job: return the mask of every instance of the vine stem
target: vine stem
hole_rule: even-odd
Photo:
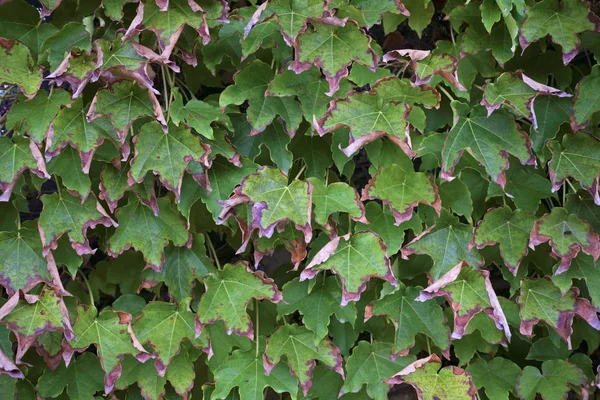
[[[437,87],[441,92],[445,94],[445,95],[450,101],[454,101],[455,100],[452,96],[444,87],[440,85],[440,86]]]
[[[574,186],[567,177],[566,181],[567,183],[573,191],[575,194],[577,191],[577,190]]]
[[[255,303],[256,321],[256,328],[255,349],[255,354],[258,359],[259,351],[260,336],[259,333],[259,304],[258,299],[255,299]]]
[[[295,180],[299,179],[300,175],[303,173],[307,166],[307,165],[305,162],[303,166],[300,170],[294,179]]]
[[[57,188],[57,192],[59,196],[59,199],[63,200],[62,199],[62,193],[60,185],[58,178],[59,177],[55,174],[52,176],[54,177],[54,181],[56,185]]]
[[[213,258],[219,270],[221,269],[221,266],[217,256],[216,251],[209,236],[207,234],[206,237],[209,249]]]
[[[90,306],[94,306],[94,299],[92,289],[90,284],[88,280],[81,269],[79,269],[78,272],[82,278],[87,288],[89,294],[90,300]]]

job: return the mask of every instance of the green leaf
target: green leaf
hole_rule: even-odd
[[[580,251],[592,256],[597,260],[600,255],[600,240],[598,236],[587,222],[583,221],[573,214],[569,214],[566,209],[559,207],[554,207],[549,214],[545,214],[542,218],[536,221],[530,239],[530,246],[534,248],[542,243],[547,242],[551,245],[553,255],[561,258],[561,264],[556,273],[560,274],[568,269],[572,259],[575,258]]]
[[[290,147],[293,153],[295,159],[302,159],[306,168],[304,173],[305,177],[315,177],[321,179],[326,175],[328,168],[332,167],[333,161],[330,146],[331,148],[329,137],[321,137],[317,135],[306,135],[297,135],[293,140]]]
[[[129,130],[135,121],[145,116],[154,117],[164,126],[166,125],[159,102],[152,91],[139,87],[134,81],[122,81],[116,83],[109,88],[97,92],[87,114],[88,119],[93,119],[99,116],[106,116],[110,119],[120,138],[125,138]]]
[[[216,106],[199,100],[193,99],[189,100],[184,107],[182,97],[177,90],[170,107],[170,116],[174,124],[178,126],[182,122],[194,129],[203,136],[211,140],[214,139],[214,133],[211,125],[216,122],[221,122],[227,125],[232,125],[228,117],[222,114],[222,111]]]
[[[212,261],[206,256],[205,240],[203,234],[194,234],[191,248],[185,247],[177,247],[173,245],[169,245],[165,251],[165,261],[160,272],[157,272],[152,269],[144,269],[142,277],[145,281],[143,285],[147,285],[153,286],[159,282],[163,282],[167,285],[169,293],[178,303],[187,297],[191,297],[196,279],[200,279],[216,271]]]
[[[383,400],[388,399],[389,384],[384,383],[385,380],[391,377],[416,360],[416,356],[398,357],[392,360],[390,356],[392,345],[388,343],[369,343],[365,341],[360,341],[354,349],[352,354],[348,359],[346,365],[347,373],[347,377],[341,390],[340,394],[352,392],[359,392],[363,385],[367,385],[367,392],[370,397],[377,400]]]
[[[330,338],[326,338],[316,345],[314,343],[314,334],[305,327],[302,327],[295,324],[280,326],[267,340],[266,350],[263,357],[266,374],[270,375],[276,366],[281,361],[281,357],[285,356],[291,372],[295,375],[305,396],[312,385],[313,370],[317,360],[329,368],[334,370],[343,377],[342,358],[338,348],[331,344]]]
[[[235,350],[215,371],[214,375],[216,386],[211,398],[216,399],[226,399],[234,387],[238,387],[240,396],[240,400],[262,400],[264,397],[264,391],[267,386],[279,393],[289,392],[292,399],[296,400],[297,388],[297,380],[284,365],[278,365],[267,377],[265,370],[262,357],[253,349],[248,351]]]
[[[460,159],[463,151],[467,150],[484,166],[486,171],[491,177],[493,181],[504,187],[506,183],[505,171],[508,167],[508,158],[507,153],[516,157],[524,164],[533,164],[535,160],[531,152],[530,143],[525,133],[520,131],[513,118],[507,113],[500,110],[487,117],[483,108],[477,107],[471,109],[464,103],[453,101],[451,102],[455,117],[455,123],[446,140],[442,153],[442,176],[448,178],[452,176],[456,164]]]
[[[433,301],[421,302],[415,300],[423,288],[419,286],[411,287],[400,285],[399,289],[384,295],[379,299],[368,305],[365,311],[365,319],[369,319],[374,315],[382,315],[391,321],[396,330],[396,335],[391,352],[401,356],[406,356],[415,343],[415,337],[420,333],[429,337],[442,351],[447,352],[450,347],[450,330],[446,325],[446,318],[440,306]]]
[[[279,302],[282,296],[272,279],[266,278],[262,271],[252,272],[244,262],[235,264],[228,264],[220,271],[215,274],[208,276],[203,280],[206,290],[198,306],[198,320],[201,327],[223,320],[228,336],[232,333],[242,336],[246,336],[252,340],[254,336],[252,322],[246,311],[247,306],[253,298],[259,300],[265,299],[275,303]]]
[[[360,87],[367,85],[367,84],[374,85],[378,80],[392,76],[393,76],[390,70],[383,68],[379,68],[374,72],[367,67],[360,64],[354,64],[351,69],[348,79]],[[337,97],[334,93],[333,97]]]
[[[590,192],[593,197],[596,204],[600,205],[600,196],[598,186],[598,182],[600,178],[600,156],[598,155],[600,150],[600,141],[582,131],[574,135],[565,135],[561,144],[555,143],[550,144],[553,154],[549,164],[549,173],[553,191],[557,191],[568,177],[572,177],[579,182],[582,187]]]
[[[588,222],[596,232],[600,232],[600,209],[595,204],[592,197],[588,193],[582,192],[572,193],[567,195],[565,207],[570,214],[574,214],[581,219]]]
[[[66,393],[70,399],[79,400],[86,400],[94,397],[95,394],[104,388],[103,381],[103,373],[98,358],[92,352],[86,352],[73,360],[68,367],[61,363],[55,370],[48,368],[44,369],[44,373],[39,379],[36,388],[40,396],[46,397],[58,397],[66,389]]]
[[[27,135],[33,139],[36,143],[41,143],[44,139],[51,123],[61,107],[66,105],[71,102],[69,93],[61,89],[56,88],[50,95],[45,91],[41,91],[32,99],[28,101],[25,96],[20,95],[18,102],[12,105],[8,114],[6,124],[8,128]]]
[[[373,199],[377,199],[382,200],[384,205],[389,205],[393,213],[397,225],[407,221],[411,218],[415,207],[420,203],[426,204],[431,206],[440,214],[441,202],[436,188],[430,179],[425,173],[415,172],[411,170],[406,170],[398,165],[389,165],[379,169],[363,190],[362,200]]]
[[[274,75],[269,65],[261,61],[254,61],[235,75],[235,84],[227,87],[220,95],[219,104],[222,109],[231,104],[240,105],[248,100],[247,118],[252,128],[252,134],[262,133],[278,114],[285,121],[288,134],[293,137],[302,120],[302,111],[299,103],[292,98],[269,96],[265,95]]]
[[[314,332],[315,338],[315,344],[318,344],[321,340],[327,336],[329,327],[330,317],[333,313],[340,322],[348,322],[353,325],[356,319],[356,307],[352,304],[348,305],[344,307],[340,307],[341,298],[340,285],[335,277],[329,277],[321,281],[317,281],[311,289],[310,282],[306,281],[301,282],[296,280],[291,281],[285,284],[282,290],[283,300],[277,304],[277,310],[279,314],[286,315],[292,314],[298,310],[302,316],[302,320],[306,328]]]
[[[208,147],[202,144],[197,136],[193,135],[190,130],[183,126],[178,127],[170,126],[168,133],[163,132],[161,126],[155,121],[142,126],[139,134],[132,139],[135,144],[135,155],[131,163],[131,168],[129,173],[130,183],[140,183],[148,171],[152,171],[160,176],[161,181],[165,187],[174,192],[178,200],[180,196],[181,182],[184,172],[190,161],[204,162],[208,154]]]
[[[152,349],[152,353],[156,356],[154,363],[160,377],[164,376],[165,372],[173,359],[180,350],[181,342],[185,339],[189,339],[194,345],[204,348],[209,347],[205,336],[195,339],[196,332],[195,327],[195,315],[190,309],[189,301],[184,300],[178,305],[158,301],[150,302],[144,309],[141,316],[133,325],[133,331],[140,343]]]
[[[0,44],[3,53],[0,59],[0,82],[4,83],[17,85],[21,91],[28,99],[32,99],[37,92],[41,84],[42,80],[41,72],[38,67],[34,62],[29,50],[25,45],[15,41],[3,40]]]
[[[324,19],[323,22],[314,22],[310,28],[300,34],[294,44],[295,57],[290,69],[298,73],[308,70],[314,65],[320,68],[328,81],[330,90],[327,95],[333,95],[339,88],[339,81],[348,74],[348,68],[353,62],[357,62],[375,70],[378,62],[378,57],[370,46],[370,38],[363,33],[354,21],[332,21],[328,23]]]
[[[20,177],[27,169],[41,178],[49,178],[43,158],[41,153],[33,141],[18,136],[14,136],[12,141],[5,135],[0,138],[0,188],[4,192],[0,196],[0,202],[5,202],[9,200],[14,187]]]
[[[70,356],[64,355],[70,359],[74,350],[83,351],[93,344],[95,345],[100,362],[105,373],[104,381],[106,392],[110,391],[121,372],[121,357],[126,354],[140,356],[148,356],[131,332],[131,315],[121,312],[116,312],[110,309],[104,309],[99,314],[95,307],[78,306],[77,311],[77,321],[73,326],[75,339],[68,342],[69,346],[68,351]]]
[[[551,186],[550,182],[543,176],[536,172],[534,168],[529,166],[515,165],[506,172],[507,182],[505,188],[506,192],[513,196],[513,201],[517,207],[533,212],[537,210],[540,203],[541,199],[552,197]]]
[[[474,268],[483,266],[484,262],[483,258],[476,249],[469,250],[469,243],[472,239],[473,234],[471,226],[460,223],[458,218],[443,210],[435,225],[428,230],[424,231],[423,235],[418,236],[402,250],[403,258],[413,253],[420,254],[427,254],[433,259],[434,265],[429,273],[433,281],[436,281],[458,264],[465,261]]]
[[[73,148],[68,146],[57,156],[52,158],[47,165],[48,173],[51,175],[57,175],[61,177],[62,184],[69,190],[75,192],[84,199],[88,198],[91,188],[91,182],[89,176],[84,173],[81,169],[81,160],[78,152]]]
[[[41,282],[51,282],[52,279],[48,270],[46,261],[42,255],[42,245],[39,234],[34,224],[25,222],[19,231],[0,232],[0,282],[10,296],[19,290],[28,291]]]
[[[573,112],[571,116],[571,125],[574,132],[575,132],[586,127],[595,112],[600,111],[600,97],[597,90],[600,84],[600,66],[594,65],[591,70],[590,74],[579,81],[576,87],[575,98],[573,105]]]
[[[165,392],[165,385],[168,378],[157,375],[155,368],[150,362],[141,363],[132,357],[126,357],[123,362],[123,372],[115,384],[116,389],[126,389],[135,383],[140,389],[141,394],[144,399],[158,400],[164,398]]]
[[[563,293],[567,291],[571,288],[574,279],[583,279],[587,285],[589,296],[593,305],[597,308],[600,303],[600,293],[596,288],[600,287],[600,267],[599,262],[594,260],[593,257],[585,255],[580,255],[571,261],[571,265],[567,271],[561,274],[552,276],[553,283],[560,288]]]
[[[454,180],[440,184],[438,187],[439,195],[441,202],[455,213],[463,216],[468,219],[470,219],[473,212],[473,204],[469,188],[462,179],[454,179]]]
[[[464,370],[455,366],[448,366],[441,369],[441,362],[438,356],[434,354],[426,358],[419,359],[385,382],[392,384],[398,384],[405,383],[411,385],[416,391],[419,398],[425,400],[456,400],[460,399],[469,400],[475,400],[477,394],[476,389],[472,382],[471,376]]]
[[[277,21],[281,28],[281,32],[286,42],[290,44],[294,42],[296,38],[306,25],[306,20],[310,18],[318,18],[323,16],[326,6],[322,0],[297,0],[293,1],[287,0],[272,0],[268,5],[263,17],[268,17],[274,13]],[[249,25],[245,30],[245,35],[249,34],[247,30],[253,26]]]
[[[190,236],[180,215],[173,209],[170,201],[166,198],[158,199],[159,214],[155,215],[151,210],[143,205],[137,196],[130,196],[128,204],[118,210],[116,215],[119,225],[114,234],[109,240],[108,251],[111,256],[116,257],[126,250],[132,247],[144,255],[144,260],[151,266],[158,270],[164,264],[165,258],[164,250],[170,241],[176,246],[182,246],[188,243]]]
[[[52,71],[56,71],[59,67],[67,55],[73,50],[90,51],[92,47],[91,39],[91,35],[84,24],[77,22],[69,22],[58,31],[53,34],[44,41],[41,48],[41,52],[48,52],[48,59]]]
[[[368,231],[334,238],[317,253],[299,276],[301,281],[312,278],[321,271],[330,270],[340,277],[342,284],[342,299],[340,305],[343,307],[351,301],[358,301],[362,292],[366,290],[367,283],[372,278],[379,278],[387,281],[394,286],[398,285],[391,270],[390,261],[386,253],[385,246],[379,237],[372,232]],[[362,266],[359,270],[354,267],[358,265]]]
[[[586,383],[587,380],[583,372],[575,365],[562,360],[550,360],[543,363],[541,373],[536,367],[530,366],[526,366],[521,373],[518,380],[517,389],[520,397],[526,400],[534,400],[539,392],[545,400],[558,400],[566,397],[571,387],[577,387]]]
[[[316,178],[310,178],[306,180],[312,185],[312,199],[314,207],[315,222],[323,226],[328,224],[328,220],[331,215],[337,212],[343,212],[347,213],[355,220],[367,223],[364,216],[365,214],[364,208],[357,191],[347,184],[342,182],[338,182],[325,186],[323,182]]]
[[[409,15],[403,4],[394,0],[353,0],[351,4],[359,8],[363,12],[365,21],[368,27],[370,27],[376,24],[380,21],[383,14],[388,12],[396,14],[402,14]]]
[[[507,207],[493,209],[488,212],[475,230],[474,234],[473,243],[477,248],[481,249],[487,246],[495,244],[499,244],[501,254],[506,266],[515,274],[523,257],[527,254],[527,246],[529,242],[530,233],[533,228],[535,217],[531,214],[525,211],[518,209],[514,211]]]
[[[107,227],[116,226],[115,222],[111,219],[98,202],[94,196],[90,196],[84,201],[67,193],[55,193],[50,195],[46,194],[42,197],[43,207],[39,220],[39,228],[43,246],[43,252],[46,256],[50,251],[57,248],[57,242],[63,234],[67,234],[73,248],[80,255],[93,253],[86,235],[88,228],[93,228],[99,225],[103,225]]]
[[[460,339],[465,333],[466,327],[474,316],[480,312],[485,312],[495,323],[497,329],[503,330],[508,341],[511,339],[511,333],[505,316],[491,283],[489,271],[474,269],[468,266],[458,264],[437,281],[424,289],[416,300],[421,301],[426,301],[439,296],[445,296],[450,304],[454,313],[454,329],[451,336],[454,339]]]
[[[403,3],[407,10],[410,14],[407,19],[410,27],[416,32],[419,37],[421,37],[422,33],[432,21],[432,18],[435,12],[435,6],[434,2],[427,0],[404,0]]]
[[[569,0],[558,2],[554,0],[543,0],[526,8],[526,16],[521,26],[519,38],[519,42],[523,50],[527,48],[531,43],[540,40],[548,35],[551,36],[553,42],[561,46],[563,55],[563,61],[566,66],[579,52],[580,41],[577,34],[587,30],[595,30],[595,24],[590,20],[588,5],[580,0]]]
[[[509,400],[509,394],[516,395],[517,378],[520,376],[521,370],[518,365],[507,359],[501,357],[497,357],[488,362],[483,357],[468,366],[467,371],[472,376],[473,382],[478,389],[484,388],[486,394],[490,399]]]

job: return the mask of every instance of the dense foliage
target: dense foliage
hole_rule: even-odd
[[[561,399],[592,396],[599,390],[600,232],[600,23],[598,2],[579,0],[228,0],[0,0],[0,286],[0,399],[138,399],[364,399]]]

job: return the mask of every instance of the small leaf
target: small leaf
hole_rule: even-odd
[[[5,202],[9,200],[14,187],[17,181],[24,171],[28,170],[41,178],[49,178],[43,158],[41,153],[33,141],[18,136],[14,136],[12,141],[5,135],[0,138],[0,189],[4,192],[0,196],[0,202]]]
[[[374,277],[385,280],[395,286],[397,284],[391,269],[390,262],[386,252],[385,246],[379,237],[370,231],[357,233],[353,235],[349,234],[341,237],[336,237],[323,247],[313,258],[300,275],[300,280],[312,279],[318,273],[323,270],[330,270],[340,277],[342,284],[342,294],[341,307],[345,306],[349,301],[358,301],[362,292],[366,290],[367,282]]]
[[[473,382],[478,389],[484,388],[486,394],[490,399],[509,400],[509,394],[516,395],[515,389],[517,385],[517,379],[521,372],[520,366],[505,358],[497,357],[488,362],[483,357],[468,366],[467,372],[471,374]]]
[[[86,400],[94,397],[95,394],[103,389],[103,373],[97,356],[90,352],[86,352],[78,357],[67,367],[62,363],[54,370],[46,368],[43,375],[39,378],[36,388],[40,396],[47,397],[58,397],[66,389],[66,393],[70,399],[77,400]]]
[[[566,397],[571,387],[577,387],[586,383],[587,380],[583,372],[575,365],[562,360],[550,360],[543,363],[541,373],[536,367],[530,366],[526,366],[520,374],[517,386],[518,393],[522,399],[529,400],[534,400],[538,393],[546,400],[562,399]]]
[[[315,344],[318,344],[321,340],[327,336],[330,319],[331,315],[335,314],[336,318],[343,322],[348,322],[353,325],[356,319],[356,307],[352,304],[348,305],[344,307],[340,307],[341,297],[339,284],[335,277],[329,277],[322,281],[317,281],[312,289],[308,281],[300,282],[296,280],[291,281],[285,284],[282,290],[283,300],[277,304],[277,312],[283,315],[293,314],[296,310],[303,316],[302,321],[307,328],[314,332],[315,338]]]
[[[327,5],[321,0],[299,0],[295,1],[281,0],[273,0],[269,2],[265,11],[261,16],[268,17],[274,14],[277,21],[281,28],[281,33],[288,44],[294,43],[299,33],[303,31],[306,25],[306,21],[310,18],[317,18],[322,17]],[[254,21],[257,16],[255,15],[250,23],[244,30],[246,37],[252,26]]]
[[[420,203],[427,204],[433,207],[439,215],[441,208],[441,202],[437,189],[426,174],[403,169],[400,165],[391,165],[380,168],[365,187],[362,194],[362,201],[376,199],[382,200],[384,205],[389,205],[394,215],[397,225],[407,221],[411,218],[414,208]]]
[[[472,238],[472,227],[459,222],[458,218],[443,210],[435,225],[426,230],[403,248],[402,253],[404,258],[413,253],[420,254],[427,254],[433,259],[434,265],[429,273],[431,277],[432,281],[436,281],[458,264],[465,261],[474,268],[483,266],[484,262],[483,258],[476,249],[469,250],[468,245]]]
[[[406,356],[415,343],[416,335],[421,333],[432,339],[433,343],[446,353],[450,350],[450,331],[446,324],[446,319],[440,306],[434,302],[420,302],[415,300],[423,289],[419,286],[413,287],[406,287],[401,284],[398,289],[381,297],[365,308],[365,320],[369,319],[374,315],[384,316],[392,322],[396,332],[394,344],[391,350],[393,355]]]
[[[433,354],[426,358],[420,359],[412,363],[394,376],[386,381],[386,383],[393,384],[400,384],[405,383],[410,385],[416,389],[418,400],[459,400],[473,400],[477,398],[477,392],[470,375],[464,370],[455,366],[449,366],[441,368],[441,361],[437,355]]]
[[[383,381],[391,377],[416,360],[415,356],[398,357],[393,360],[390,355],[392,345],[388,343],[369,343],[361,340],[354,348],[352,354],[347,360],[346,366],[347,372],[347,377],[341,390],[339,395],[352,392],[357,393],[365,384],[367,387],[367,394],[372,398],[378,400],[384,400],[388,399],[388,392],[391,386]]]
[[[230,124],[229,118],[216,106],[196,99],[189,100],[184,107],[182,97],[177,91],[171,104],[170,111],[171,118],[174,124],[178,126],[182,121],[203,136],[211,140],[214,139],[214,133],[211,125],[216,122],[223,122],[226,124]]]
[[[125,357],[123,364],[123,372],[115,384],[116,389],[126,389],[135,383],[140,389],[140,393],[145,400],[161,400],[165,394],[166,377],[158,376],[151,362],[141,363],[132,357]]]
[[[171,203],[166,197],[158,200],[159,213],[156,217],[151,210],[143,205],[137,196],[130,196],[128,204],[118,210],[116,216],[120,224],[114,234],[109,240],[108,251],[111,256],[116,257],[126,250],[132,247],[144,255],[144,260],[158,271],[165,261],[164,249],[170,241],[176,246],[182,246],[188,243],[190,235],[180,215],[172,208]]]
[[[322,181],[316,178],[309,178],[307,181],[313,186],[312,199],[314,206],[315,222],[324,226],[328,224],[328,220],[331,215],[337,212],[343,212],[347,213],[355,220],[366,223],[364,207],[356,190],[347,184],[342,182],[336,182],[329,185],[325,186]]]
[[[600,285],[600,262],[587,255],[580,255],[573,259],[569,268],[566,272],[552,276],[552,280],[555,285],[560,288],[563,293],[567,292],[573,285],[573,279],[584,279],[588,290],[589,296],[593,305],[598,308],[600,304],[600,293],[597,289]]]
[[[94,196],[90,196],[83,203],[79,198],[66,193],[55,193],[50,195],[46,194],[42,197],[43,207],[38,224],[43,247],[44,256],[57,248],[57,242],[63,234],[67,234],[73,248],[80,255],[93,253],[86,234],[89,228],[94,229],[98,224],[108,227],[117,225],[108,215],[98,202]]]
[[[267,340],[266,350],[263,357],[266,374],[269,376],[284,355],[287,359],[287,362],[290,367],[290,371],[295,375],[305,396],[312,385],[312,381],[313,371],[317,360],[343,377],[342,358],[338,348],[332,344],[329,338],[323,339],[318,345],[314,345],[314,334],[305,327],[301,327],[295,324],[280,326]]]
[[[1,52],[3,53],[0,59],[0,82],[4,83],[17,85],[25,96],[30,99],[34,97],[40,87],[42,80],[41,73],[34,62],[28,48],[22,43],[15,41],[3,39],[0,43]]]
[[[353,0],[352,4],[360,9],[364,13],[366,25],[369,27],[378,23],[384,13],[388,13],[409,15],[409,13],[401,2],[397,0]]]
[[[501,254],[506,266],[515,274],[523,257],[527,254],[527,246],[529,238],[535,219],[533,215],[525,211],[517,209],[513,212],[510,208],[505,207],[491,210],[485,215],[483,219],[476,228],[474,233],[473,244],[479,249],[495,244],[499,244]]]
[[[580,0],[567,0],[563,2],[557,2],[553,0],[543,0],[526,8],[526,16],[521,26],[519,40],[522,49],[524,50],[532,43],[550,35],[553,42],[561,46],[563,55],[563,61],[566,66],[579,52],[580,41],[577,34],[589,30],[595,30],[595,25],[590,19],[588,5]]]
[[[600,110],[600,97],[597,90],[600,85],[600,66],[594,65],[591,70],[589,75],[580,80],[576,86],[575,95],[575,99],[573,105],[573,111],[571,117],[571,126],[573,131],[575,132],[586,127],[593,114]]]
[[[62,184],[70,191],[76,192],[84,201],[88,196],[91,189],[91,182],[89,176],[82,171],[80,165],[80,158],[78,152],[73,148],[68,146],[57,156],[52,158],[47,165],[48,173],[51,175],[57,175],[61,177]]]
[[[555,274],[560,274],[568,269],[572,259],[576,257],[580,250],[596,259],[600,256],[600,239],[587,222],[581,220],[575,215],[569,214],[566,209],[559,207],[554,207],[549,214],[545,214],[542,218],[536,221],[530,239],[530,247],[533,249],[542,243],[549,242],[552,248],[553,255],[561,258],[561,265]]]
[[[223,321],[228,335],[232,333],[242,336],[246,336],[252,340],[254,336],[252,322],[246,311],[247,307],[252,298],[260,300],[266,299],[276,304],[283,298],[272,279],[266,278],[263,271],[251,272],[245,263],[236,264],[228,264],[217,274],[207,276],[204,280],[206,291],[201,300],[197,311],[200,328],[208,324],[213,324],[219,321]]]
[[[300,34],[294,44],[295,58],[290,68],[297,73],[310,69],[312,65],[320,67],[328,82],[330,90],[327,95],[333,95],[339,88],[339,83],[342,78],[348,75],[348,68],[353,62],[357,62],[375,70],[379,59],[370,45],[371,39],[362,32],[354,21],[343,22],[345,21],[332,19],[312,23],[312,27]]]
[[[41,48],[41,52],[48,52],[48,60],[52,71],[56,71],[60,67],[62,62],[72,49],[89,52],[92,48],[91,35],[83,23],[71,21],[66,24],[58,31],[44,41]]]

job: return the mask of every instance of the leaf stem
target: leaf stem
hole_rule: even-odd
[[[58,178],[59,177],[55,174],[53,175],[54,181],[55,183],[57,188],[57,192],[59,196],[59,199],[63,200],[62,199],[62,193],[60,185]]]
[[[219,270],[221,269],[221,267],[216,251],[208,234],[206,236],[206,241],[207,243],[212,256]]]
[[[84,282],[87,288],[89,294],[90,300],[90,306],[94,306],[95,303],[91,286],[88,280],[81,269],[78,270],[78,271]]]
[[[452,96],[444,87],[440,85],[436,88],[439,89],[450,101],[454,101],[455,100]]]
[[[303,173],[307,166],[307,165],[305,162],[304,164],[297,174],[295,178],[292,180],[296,180],[299,179],[300,175]]]
[[[567,177],[566,181],[567,183],[573,191],[575,194],[577,191],[577,190],[574,186]]]
[[[258,299],[255,299],[255,303],[256,323],[255,352],[256,357],[258,357],[259,353],[259,345],[260,341],[259,328],[259,304]]]

